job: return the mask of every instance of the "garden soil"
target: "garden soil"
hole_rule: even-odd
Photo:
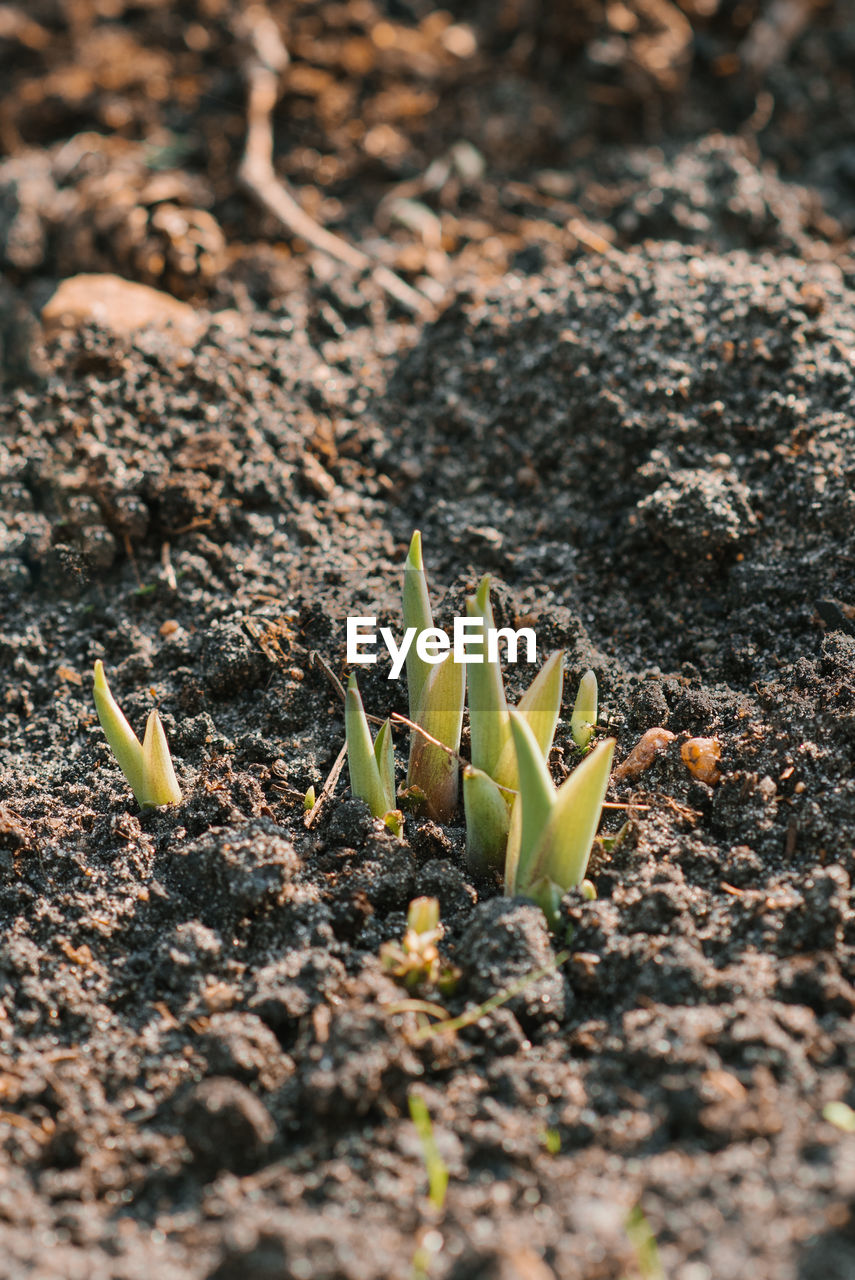
[[[291,55],[273,116],[276,168],[311,215],[421,291],[423,315],[288,233],[239,183],[249,51],[246,12],[220,1],[38,0],[0,10],[0,967],[0,1278],[61,1280],[850,1280],[855,1274],[855,1135],[850,1124],[855,1060],[855,405],[855,16],[850,5],[658,0],[456,3],[439,12],[424,0],[281,3],[269,11]],[[367,614],[398,629],[401,567],[412,530],[421,528],[436,617],[447,625],[486,571],[499,624],[535,628],[540,657],[566,650],[565,700],[551,764],[558,782],[579,758],[567,726],[577,681],[592,666],[600,680],[600,730],[618,739],[610,803],[589,871],[599,897],[567,894],[553,935],[538,909],[466,869],[462,813],[447,827],[409,813],[399,841],[349,795],[346,769],[308,826],[302,797],[322,790],[343,745],[343,703],[326,670],[345,675],[345,617]],[[133,726],[159,706],[185,798],[176,806],[141,814],[98,728],[91,671],[99,657]],[[380,963],[416,895],[439,898],[454,992],[406,991]],[[406,712],[406,690],[383,659],[359,673],[369,713]],[[409,1117],[414,1095],[424,1102],[449,1186],[429,1199],[430,1148]],[[514,700],[531,678],[521,664],[506,671]],[[650,729],[661,747],[621,767]],[[408,740],[397,730],[398,779],[403,778]]]

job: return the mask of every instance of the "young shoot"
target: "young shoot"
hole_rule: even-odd
[[[489,864],[500,868],[504,864],[512,806],[518,785],[518,767],[502,673],[497,652],[489,653],[485,637],[495,627],[490,596],[490,578],[486,574],[479,584],[476,595],[467,599],[467,616],[480,624],[469,643],[469,650],[484,660],[469,667],[469,706],[472,767],[464,771],[463,787],[467,834],[467,859],[472,870],[483,871]],[[551,748],[560,710],[563,687],[563,651],[556,651],[550,657],[521,698],[516,710],[527,722],[545,762]]]
[[[487,773],[470,765],[465,765],[463,771],[463,793],[466,828],[466,858],[470,870],[477,874],[485,874],[490,867],[501,865],[507,845],[510,820],[509,801],[513,800],[513,793],[508,793],[507,797]]]
[[[519,798],[513,809],[507,852],[505,890],[508,895],[520,894],[538,902],[551,924],[555,922],[561,897],[569,889],[582,884],[608,786],[615,741],[611,739],[599,742],[556,791],[536,738],[525,718],[517,710],[511,710],[510,721],[519,770]]]
[[[179,802],[182,798],[163,727],[156,708],[149,713],[142,745],[112,695],[106,678],[102,661],[98,659],[94,669],[94,699],[99,721],[113,753],[142,810]]]
[[[384,943],[380,949],[380,957],[384,970],[411,990],[426,987],[435,987],[445,994],[450,994],[459,979],[459,971],[442,960],[438,947],[444,931],[439,919],[440,911],[438,899],[423,897],[410,902],[407,918],[407,930],[401,943]]]
[[[382,819],[396,834],[400,834],[401,813],[396,807],[393,745],[390,721],[386,719],[373,742],[355,675],[350,675],[345,702],[345,722],[349,775],[353,795],[367,803],[374,817]]]
[[[459,749],[465,696],[465,666],[454,661],[450,650],[441,660],[430,662],[421,655],[429,650],[423,643],[413,643],[406,656],[410,719],[420,726],[435,742],[414,731],[411,736],[407,786],[414,796],[423,796],[421,807],[427,815],[441,822],[448,822],[452,819],[458,800],[458,763],[456,755]],[[403,630],[413,628],[420,642],[425,633],[433,631],[433,618],[424,572],[420,531],[414,531],[405,564],[402,592]]]

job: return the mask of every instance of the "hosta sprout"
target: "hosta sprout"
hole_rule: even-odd
[[[99,720],[113,754],[142,809],[146,809],[179,802],[181,795],[164,730],[157,710],[153,709],[149,715],[142,745],[115,700],[110,690],[101,660],[97,660],[94,669],[94,700]]]

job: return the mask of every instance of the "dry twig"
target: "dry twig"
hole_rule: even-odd
[[[340,751],[319,795],[311,810],[305,815],[304,823],[307,828],[311,828],[317,819],[322,808],[333,793],[344,764],[347,752],[347,745],[345,744]]]
[[[290,59],[275,22],[261,5],[252,5],[243,15],[243,34],[247,37],[249,50],[244,69],[248,87],[246,144],[239,171],[240,180],[253,197],[292,233],[320,252],[358,272],[369,274],[386,293],[409,311],[425,317],[434,310],[428,299],[388,268],[375,262],[365,253],[320,225],[304,210],[274,170],[272,114],[278,97],[281,79]]]

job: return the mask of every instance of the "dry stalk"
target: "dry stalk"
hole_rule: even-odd
[[[253,5],[243,14],[242,33],[247,40],[248,53],[243,67],[248,89],[246,144],[238,176],[246,190],[292,234],[299,237],[316,250],[362,274],[367,274],[392,298],[410,312],[426,317],[433,314],[433,307],[427,298],[390,270],[321,225],[302,208],[284,181],[276,175],[273,163],[273,133],[272,116],[279,94],[281,79],[289,63],[289,56],[275,22],[262,5]]]

